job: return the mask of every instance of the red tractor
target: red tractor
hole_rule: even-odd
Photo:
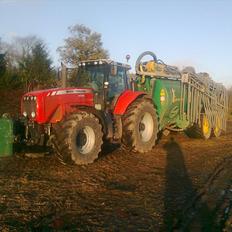
[[[81,62],[78,65],[78,73],[73,87],[50,89],[26,93],[22,98],[21,110],[26,122],[25,136],[27,141],[32,144],[45,144],[50,143],[59,157],[64,163],[85,164],[91,163],[97,159],[102,147],[103,141],[109,141],[115,143],[122,143],[126,146],[131,148],[135,151],[142,152],[147,152],[155,145],[155,141],[157,137],[158,127],[156,111],[151,98],[146,92],[131,90],[128,75],[129,66],[124,64],[104,59]]]

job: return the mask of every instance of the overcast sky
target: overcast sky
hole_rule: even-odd
[[[140,53],[146,50],[150,50],[154,52],[166,63],[176,65],[180,67],[192,65],[199,72],[209,72],[215,81],[225,83],[227,86],[232,85],[232,1],[228,0],[191,0],[171,0],[167,1],[143,0],[116,0],[75,0],[0,0],[0,36],[4,40],[9,40],[15,36],[38,35],[47,43],[50,53],[57,66],[59,61],[59,56],[56,51],[57,47],[62,45],[64,38],[68,36],[68,27],[75,24],[83,24],[102,34],[103,46],[109,50],[111,58],[124,63],[126,54],[132,55],[129,63],[133,66]]]

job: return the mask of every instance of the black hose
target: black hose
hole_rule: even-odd
[[[146,51],[144,52],[137,58],[135,67],[136,71],[137,72],[141,71],[139,69],[141,62],[142,58],[147,55],[148,55],[152,56],[154,61],[157,63],[157,58],[155,54],[153,52],[149,51]]]

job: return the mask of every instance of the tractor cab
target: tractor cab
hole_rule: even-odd
[[[95,95],[96,101],[105,102],[107,101],[110,102],[115,98],[113,97],[120,95],[124,91],[128,89],[128,71],[131,67],[128,65],[116,62],[106,59],[101,59],[97,60],[83,61],[78,64],[78,70],[76,79],[74,80],[73,87],[86,88],[92,88]]]

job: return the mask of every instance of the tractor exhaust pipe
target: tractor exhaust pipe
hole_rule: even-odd
[[[67,85],[67,69],[66,65],[62,62],[61,63],[61,85],[64,89]]]

